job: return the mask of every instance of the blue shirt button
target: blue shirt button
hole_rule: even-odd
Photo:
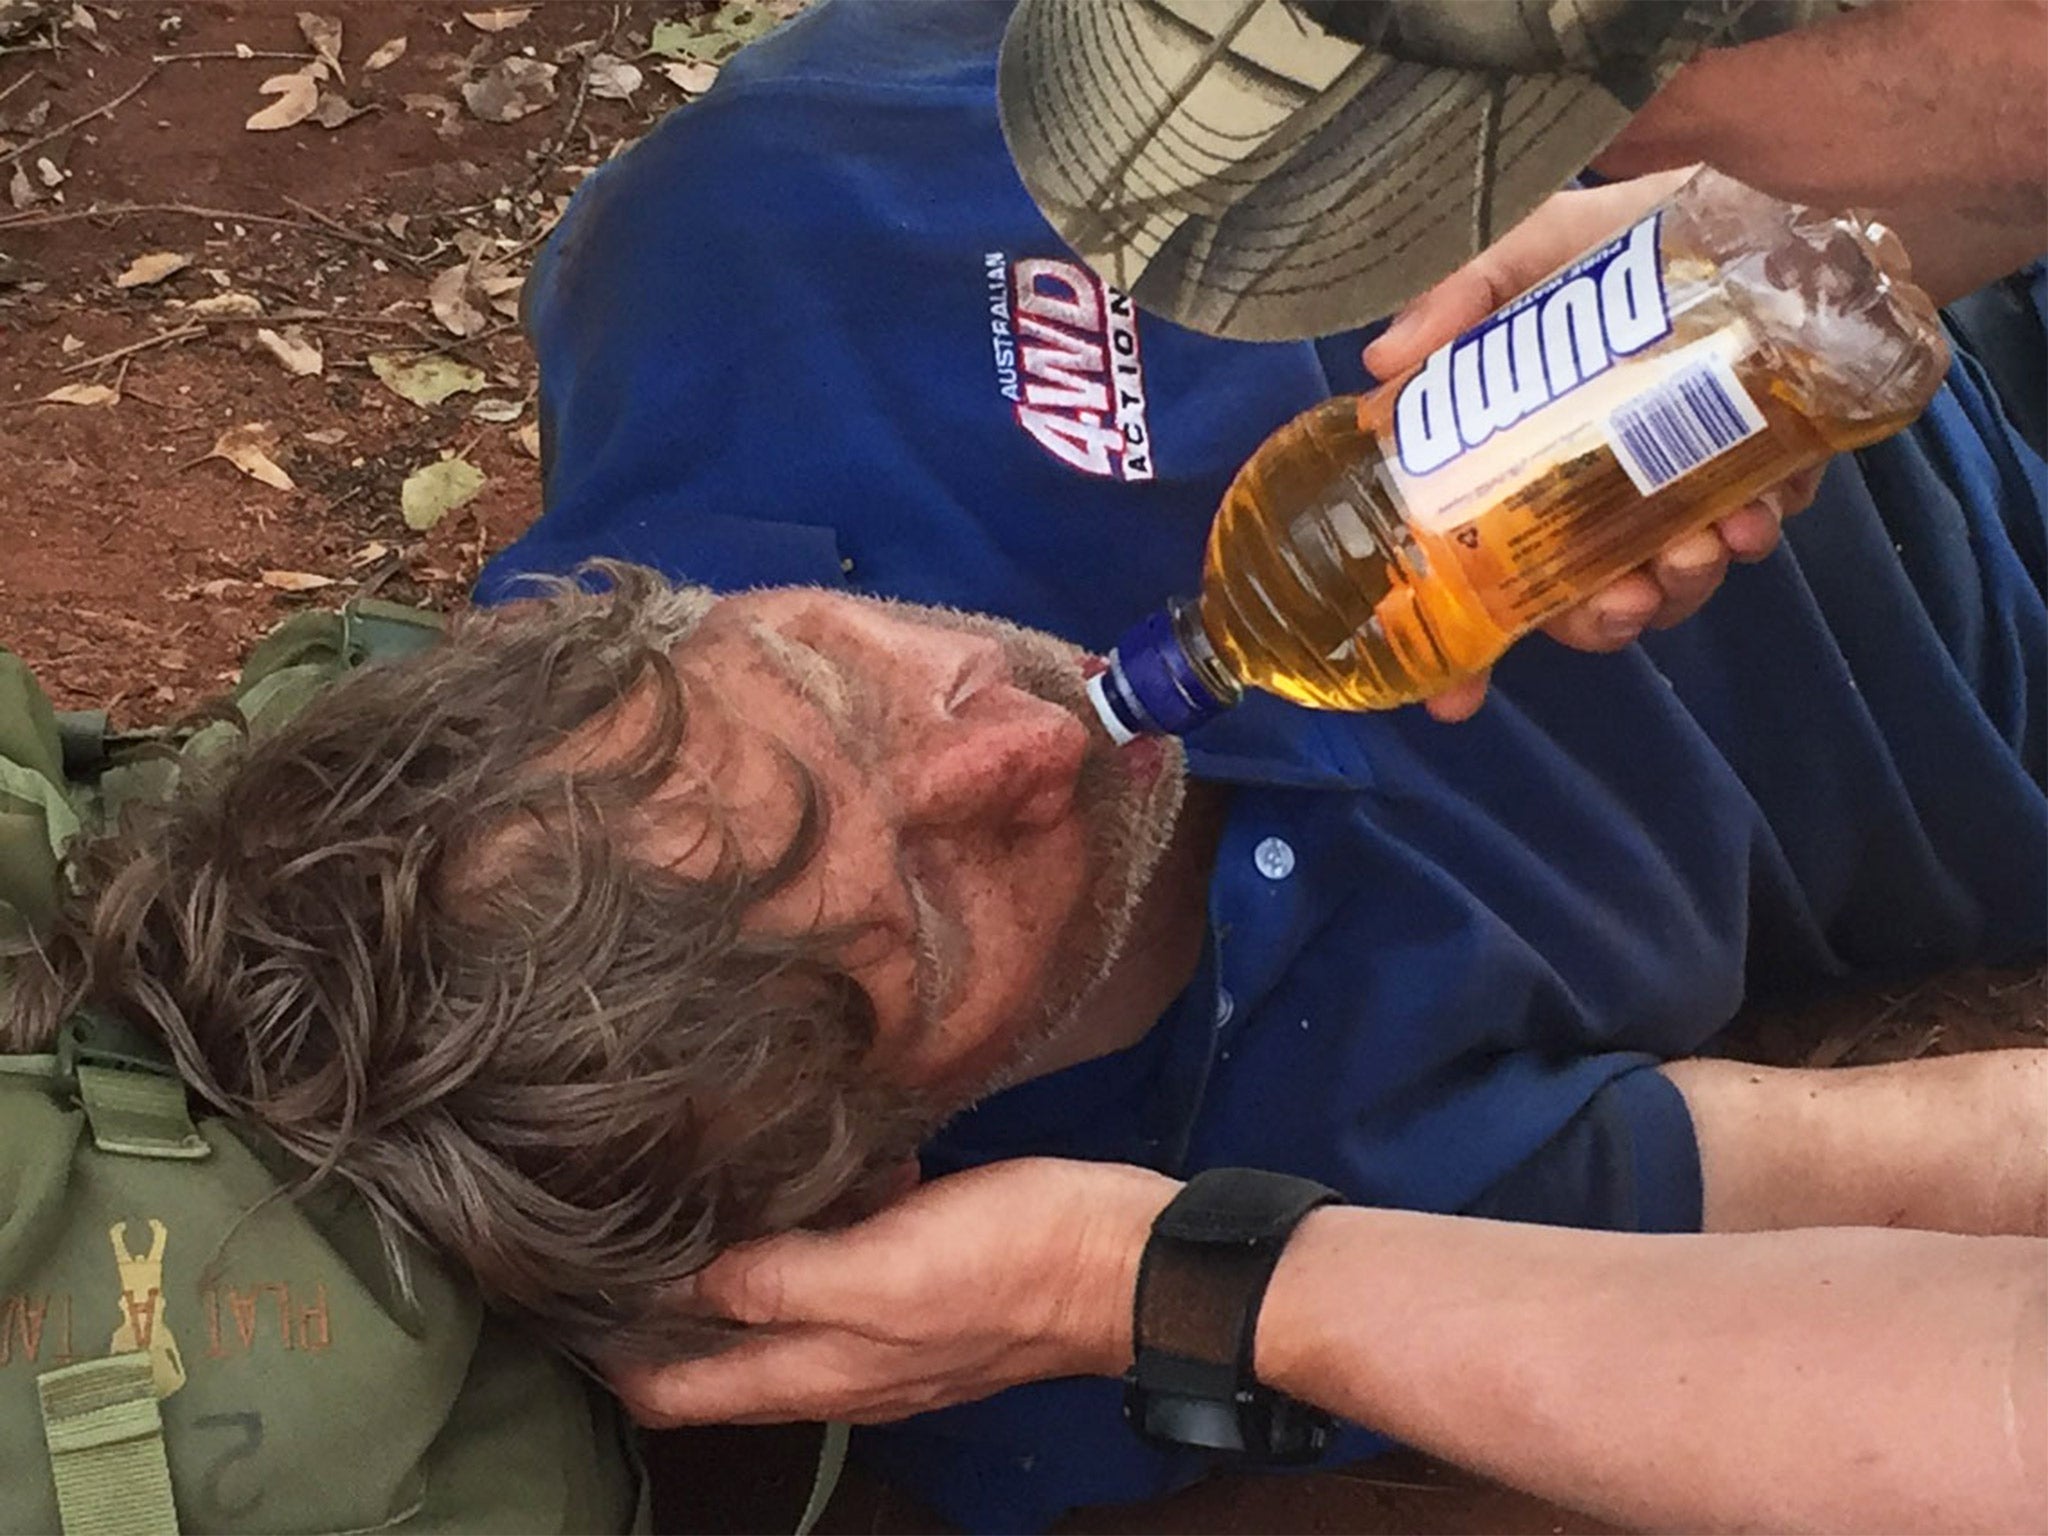
[[[1288,842],[1278,837],[1266,837],[1256,847],[1253,854],[1254,865],[1262,875],[1271,880],[1277,881],[1285,879],[1293,872],[1296,860],[1294,851]]]

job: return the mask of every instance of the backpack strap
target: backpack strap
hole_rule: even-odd
[[[827,1421],[824,1425],[818,1460],[807,1501],[794,1530],[794,1536],[811,1536],[835,1492],[842,1476],[850,1438],[850,1423],[842,1421]]]
[[[116,1354],[38,1375],[37,1387],[63,1536],[178,1536],[179,1529],[150,1358],[145,1351]]]
[[[57,1082],[73,1084],[98,1149],[109,1154],[173,1160],[194,1160],[209,1157],[212,1149],[196,1129],[187,1106],[185,1085],[162,1046],[120,1020],[96,1011],[83,1010],[68,1019],[59,1034],[55,1064]]]

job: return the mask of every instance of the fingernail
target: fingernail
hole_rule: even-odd
[[[1638,637],[1646,621],[1636,615],[1600,612],[1596,616],[1596,626],[1604,640],[1615,642],[1628,642]]]
[[[1398,349],[1402,342],[1414,333],[1417,325],[1417,311],[1411,307],[1397,313],[1384,331],[1369,344],[1368,351],[1386,346]]]

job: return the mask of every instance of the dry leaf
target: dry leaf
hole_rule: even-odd
[[[74,334],[66,333],[60,341],[60,350],[67,356],[74,354],[84,348],[84,342]]]
[[[455,394],[480,392],[488,382],[482,370],[456,359],[440,356],[403,357],[390,354],[370,354],[368,361],[373,373],[392,391],[410,402],[424,407],[436,405]]]
[[[187,314],[204,317],[253,317],[263,314],[263,306],[259,297],[250,294],[233,290],[206,296],[191,302],[184,307]]]
[[[628,100],[643,83],[643,74],[637,66],[607,53],[599,53],[592,56],[587,65],[590,95],[599,99]]]
[[[473,262],[449,268],[434,278],[428,289],[429,304],[434,315],[451,334],[464,338],[478,334],[489,325],[488,317],[472,302],[470,294],[474,273]]]
[[[237,41],[233,46],[233,51],[237,58],[246,60],[254,57],[254,51],[246,43]]]
[[[519,8],[498,8],[489,10],[463,13],[463,19],[479,31],[494,34],[515,28],[525,22],[532,13],[532,7]]]
[[[652,29],[648,52],[665,58],[720,64],[726,61],[744,45],[774,29],[790,13],[765,4],[729,3],[703,13],[694,20],[672,19],[657,23]]]
[[[661,65],[659,72],[686,95],[695,96],[710,90],[718,78],[719,66],[711,63],[694,61]]]
[[[69,173],[59,167],[47,156],[39,156],[35,161],[35,169],[38,178],[46,188],[55,189],[68,179]]]
[[[321,375],[324,369],[323,355],[317,343],[308,339],[299,327],[290,327],[282,334],[268,328],[259,328],[255,333],[257,341],[294,377]]]
[[[276,442],[276,436],[267,423],[240,424],[224,431],[206,457],[224,459],[249,476],[276,489],[289,491],[297,489],[290,477],[268,454]]]
[[[354,105],[337,92],[322,90],[319,95],[317,107],[311,116],[312,121],[331,131],[366,113],[371,109]]]
[[[540,429],[538,422],[534,421],[522,426],[513,435],[520,448],[534,459],[539,460],[541,452]]]
[[[517,56],[501,61],[479,78],[462,85],[463,99],[476,116],[488,122],[505,123],[517,120],[545,106],[554,98],[556,66]]]
[[[384,559],[392,552],[390,546],[382,541],[371,541],[350,554],[347,558],[346,563],[350,569],[358,569]]]
[[[401,487],[401,512],[407,526],[421,533],[432,529],[451,511],[471,501],[486,483],[486,475],[466,460],[452,456],[427,465],[408,476]]]
[[[118,402],[120,397],[116,391],[110,387],[98,384],[67,384],[54,389],[39,398],[44,402],[89,406],[110,405]]]
[[[133,259],[126,269],[114,279],[115,287],[123,290],[155,284],[191,265],[192,257],[183,253],[160,251],[141,255]]]
[[[259,89],[262,94],[279,96],[279,100],[246,119],[245,128],[254,131],[272,131],[294,126],[313,114],[318,104],[319,96],[318,80],[309,70],[275,76],[264,81]]]
[[[340,62],[343,36],[342,22],[339,18],[301,12],[297,16],[299,29],[306,42],[320,59],[333,68],[337,77],[345,79]]]
[[[407,37],[400,35],[380,44],[364,61],[363,68],[365,72],[377,72],[393,64],[405,54],[407,47]]]
[[[314,573],[288,570],[261,570],[258,575],[263,585],[286,592],[305,592],[317,590],[335,585],[335,579]]]
[[[678,59],[693,57],[693,46],[699,41],[699,34],[689,22],[678,19],[668,19],[656,23],[651,33],[648,51],[652,54]]]
[[[73,4],[69,19],[72,26],[90,34],[97,34],[98,30],[97,22],[86,8],[81,4]]]
[[[500,271],[480,276],[474,285],[487,299],[492,310],[504,318],[517,320],[520,313],[520,296],[525,280],[523,276]]]
[[[301,435],[306,441],[324,446],[335,446],[347,440],[347,431],[339,428],[324,428],[305,432]]]
[[[18,161],[9,180],[9,201],[15,209],[25,209],[40,200],[41,196]]]
[[[494,397],[486,397],[473,403],[469,412],[473,419],[494,424],[508,424],[518,420],[524,411],[523,403],[516,400]]]

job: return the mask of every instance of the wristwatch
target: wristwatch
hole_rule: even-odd
[[[1270,1277],[1292,1232],[1309,1211],[1340,1198],[1336,1192],[1311,1180],[1248,1169],[1203,1171],[1190,1181],[1156,1220],[1141,1259],[1134,1303],[1134,1364],[1125,1378],[1124,1414],[1139,1434],[1153,1441],[1225,1452],[1258,1463],[1296,1464],[1314,1461],[1326,1447],[1333,1427],[1330,1416],[1259,1384],[1252,1368],[1257,1319]]]

